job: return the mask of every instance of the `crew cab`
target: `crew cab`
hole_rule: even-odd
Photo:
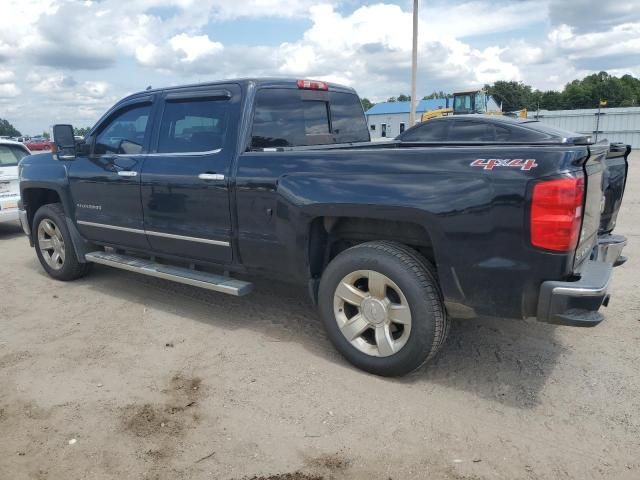
[[[604,211],[614,219],[622,199],[628,150],[620,154],[625,168],[612,184],[614,204],[606,204],[604,176],[609,143],[401,143],[371,144],[361,102],[353,89],[312,80],[244,79],[144,91],[121,100],[102,117],[80,143],[74,139],[71,125],[55,125],[52,153],[25,158],[20,165],[21,223],[45,271],[55,279],[69,281],[87,274],[93,264],[101,264],[234,295],[249,294],[253,273],[306,285],[332,342],[348,361],[369,372],[387,376],[407,374],[434,356],[445,340],[451,317],[495,316],[590,327],[604,319],[598,309],[609,300],[608,286],[614,265],[621,264],[625,238],[600,229]]]
[[[22,158],[30,154],[29,150],[20,143],[10,140],[0,139],[0,223],[10,222],[18,220],[18,204],[20,196],[18,173],[18,164]]]

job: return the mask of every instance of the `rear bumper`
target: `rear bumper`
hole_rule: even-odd
[[[600,238],[593,259],[586,261],[583,267],[579,278],[575,281],[547,281],[542,283],[539,296],[537,315],[537,320],[543,322],[564,325],[590,327],[599,324],[605,317],[598,311],[602,305],[607,305],[609,300],[608,290],[614,266],[621,264],[621,252],[627,242],[625,237],[618,235],[608,235]]]

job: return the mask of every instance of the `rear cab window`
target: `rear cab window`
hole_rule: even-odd
[[[359,142],[366,142],[370,140],[367,124],[359,98],[355,93],[307,90],[292,88],[264,88],[257,91],[256,97],[251,138],[251,150],[258,150],[266,148],[291,147]]]

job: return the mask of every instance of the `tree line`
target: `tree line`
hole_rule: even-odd
[[[12,125],[8,120],[0,118],[0,136],[18,137],[22,136],[21,132]],[[90,131],[91,127],[80,127],[82,128],[74,127],[74,135],[84,136]],[[49,132],[45,131],[41,134],[45,138],[49,138]]]
[[[0,136],[19,137],[21,135],[20,131],[15,128],[8,120],[4,119],[0,119]]]
[[[552,90],[542,91],[520,82],[512,81],[498,81],[492,84],[485,85],[485,91],[495,99],[502,107],[503,111],[513,111],[525,108],[531,111],[539,109],[551,110],[597,108],[601,101],[606,103],[606,107],[627,107],[640,105],[640,79],[627,75],[620,77],[613,76],[604,71],[567,83],[561,91]],[[452,93],[440,91],[434,92],[422,99],[445,98]],[[395,97],[390,97],[387,102],[410,101],[410,95],[402,94]],[[375,104],[364,98],[362,101],[366,111]]]

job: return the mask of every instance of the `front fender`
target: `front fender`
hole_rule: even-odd
[[[24,203],[25,191],[32,189],[45,189],[55,191],[59,197],[67,214],[73,211],[69,193],[68,166],[68,162],[55,160],[51,154],[40,154],[26,157],[20,162],[20,187],[21,197]]]

